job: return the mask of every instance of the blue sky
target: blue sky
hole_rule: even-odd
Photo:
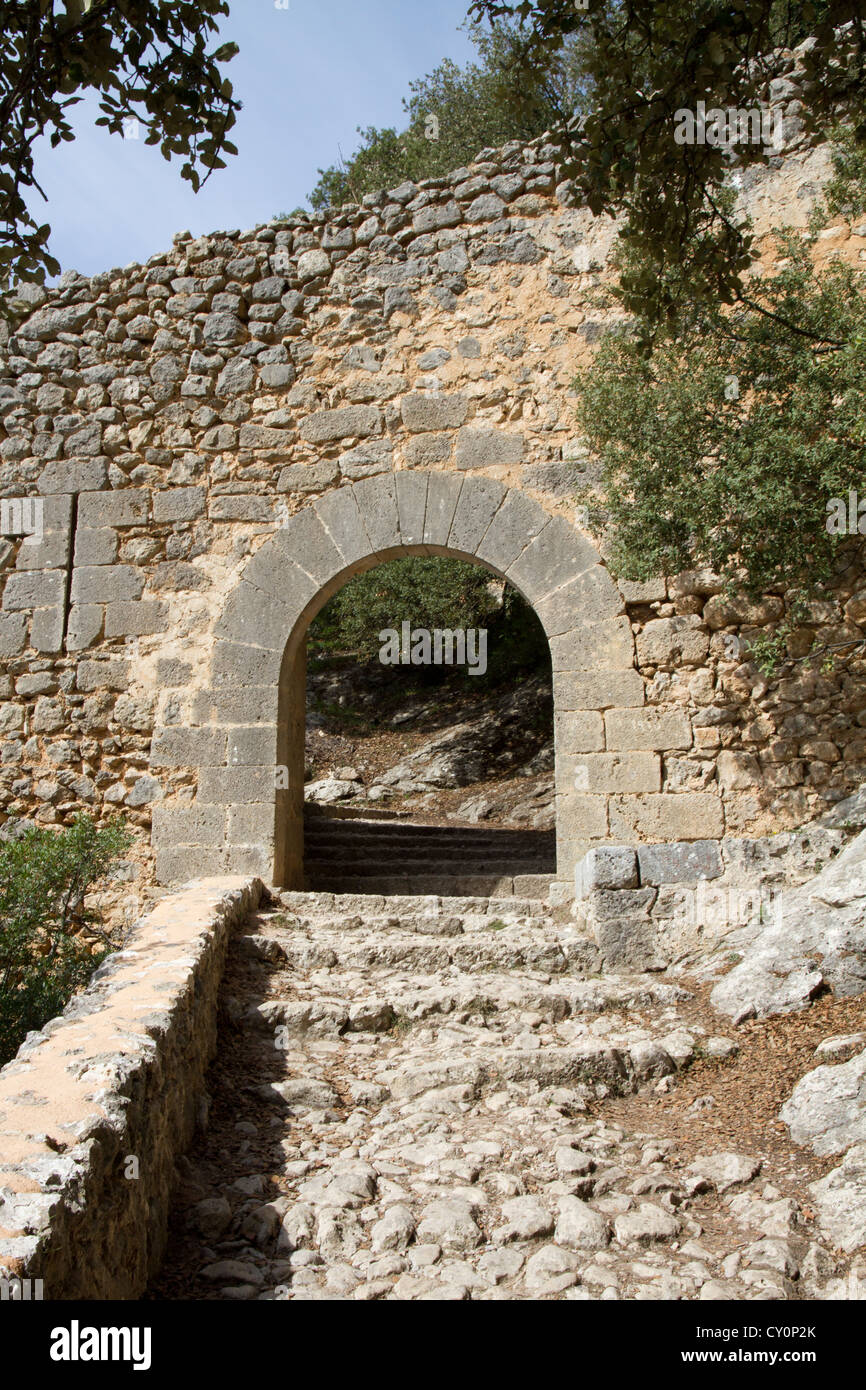
[[[92,125],[98,102],[89,99],[72,110],[77,139],[52,151],[44,139],[37,148],[36,175],[49,200],[31,199],[34,215],[52,225],[51,250],[64,268],[88,274],[142,260],[169,247],[175,231],[189,230],[195,235],[234,228],[246,229],[304,203],[317,178],[317,169],[336,162],[339,146],[346,156],[358,146],[356,127],[402,125],[401,101],[411,80],[431,70],[446,56],[463,63],[475,54],[467,35],[460,29],[470,0],[290,0],[289,10],[277,9],[273,0],[231,0],[231,18],[222,25],[222,38],[235,40],[242,51],[227,67],[238,98],[245,104],[231,137],[240,152],[195,195],[180,177],[181,160],[165,163],[156,148],[108,134]]]

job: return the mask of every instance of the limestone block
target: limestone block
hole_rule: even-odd
[[[561,760],[561,773],[567,783],[580,792],[599,793],[630,792],[659,792],[661,788],[661,764],[659,755],[651,752],[611,753],[596,752],[577,756],[565,755]]]
[[[12,614],[0,614],[0,659],[15,656],[26,647],[28,620],[24,612]]]
[[[405,545],[419,545],[423,543],[427,492],[427,478],[425,474],[402,470],[395,477],[400,531]]]
[[[306,494],[322,491],[337,481],[339,474],[339,466],[336,460],[324,460],[317,463],[299,464],[289,465],[281,470],[277,483],[277,492]]]
[[[691,724],[686,712],[679,709],[646,708],[639,710],[624,708],[615,708],[605,712],[606,746],[612,750],[628,749],[637,750],[683,750],[691,748],[693,740]]]
[[[50,570],[63,568],[68,562],[70,546],[70,536],[68,531],[46,531],[39,541],[24,540],[19,546],[16,561],[16,568],[20,571]]]
[[[648,604],[665,601],[667,596],[665,578],[658,578],[654,580],[643,582],[638,582],[621,579],[617,581],[619,589],[625,602],[629,604]]]
[[[76,688],[80,691],[93,691],[102,690],[123,691],[127,689],[129,678],[129,662],[122,659],[112,658],[107,660],[83,660],[78,663],[76,674]]]
[[[214,647],[211,660],[211,678],[215,689],[222,687],[241,690],[246,687],[254,687],[263,682],[273,682],[275,687],[279,681],[284,652],[285,642],[281,647],[267,648],[218,640]]]
[[[222,856],[221,872],[225,874],[242,875],[254,875],[270,881],[272,871],[273,837],[272,830],[268,842],[243,845],[227,844]]]
[[[626,840],[694,840],[720,838],[724,832],[722,803],[719,797],[710,793],[662,793],[655,795],[620,795],[612,797],[609,804],[611,832],[616,838]]]
[[[64,620],[64,610],[60,606],[50,608],[40,608],[33,611],[30,628],[30,644],[37,652],[56,653],[62,649]]]
[[[140,598],[145,582],[145,574],[134,567],[125,565],[80,566],[73,570],[71,589],[71,602],[84,604],[113,602]]]
[[[304,508],[289,520],[288,524],[279,533],[281,546],[289,552],[299,565],[319,586],[325,583],[344,568],[343,557],[322,523],[317,512],[310,508]]]
[[[192,716],[195,723],[204,725],[211,723],[227,726],[277,723],[279,694],[275,685],[263,684],[247,686],[242,689],[230,688],[209,689],[197,692],[192,701]]]
[[[601,622],[619,616],[623,611],[623,600],[608,572],[600,564],[596,564],[575,579],[556,590],[545,599],[536,605],[536,611],[549,638],[569,631],[577,621]]]
[[[254,802],[263,803],[274,796],[276,775],[274,767],[204,767],[199,771],[198,802],[202,804],[232,805]]]
[[[658,943],[656,927],[653,923],[640,917],[635,919],[621,916],[598,922],[594,928],[594,935],[607,968],[637,971],[662,969],[666,963]]]
[[[371,547],[353,488],[343,487],[329,493],[315,503],[315,510],[330,537],[340,552],[347,566],[369,555]]]
[[[556,589],[576,578],[597,562],[597,554],[590,542],[562,517],[553,517],[548,524],[523,552],[509,569],[507,576],[533,604],[542,600]]]
[[[223,851],[218,847],[175,845],[155,846],[155,872],[158,883],[169,885],[177,885],[187,883],[194,879],[222,876],[223,870]]]
[[[263,546],[249,562],[243,572],[243,581],[282,604],[285,608],[299,615],[320,587],[293,559],[296,547],[282,528]]]
[[[523,461],[526,440],[522,434],[512,434],[500,430],[465,428],[459,430],[455,459],[457,468],[464,470],[478,469],[496,465],[514,465]]]
[[[108,469],[106,461],[100,458],[58,460],[49,462],[40,474],[37,483],[38,491],[42,494],[82,494],[103,489],[108,482]]]
[[[571,710],[619,708],[643,706],[645,685],[635,670],[604,672],[564,672],[554,673],[553,682],[555,707],[562,712]],[[618,746],[608,740],[608,747],[615,750]],[[635,749],[642,745],[627,745]]]
[[[155,846],[160,849],[178,845],[197,846],[222,846],[224,839],[226,813],[222,807],[197,804],[190,806],[175,806],[164,802],[154,806],[152,817],[152,831]]]
[[[634,642],[630,621],[624,616],[596,622],[581,622],[568,633],[551,638],[550,645],[554,671],[621,671],[634,670]]]
[[[482,477],[467,477],[460,493],[447,543],[449,548],[470,556],[474,555],[505,496],[504,486],[494,480]]]
[[[213,727],[199,729],[182,726],[167,726],[156,731],[153,736],[149,763],[152,768],[169,768],[210,766],[221,764],[226,754],[226,730]]]
[[[332,410],[321,411],[300,419],[299,431],[302,438],[311,444],[321,444],[352,437],[363,438],[382,433],[382,415],[375,406],[356,405]]]
[[[277,742],[277,725],[263,725],[246,728],[232,728],[228,734],[226,760],[229,766],[254,766],[274,768],[276,764]]]
[[[268,525],[274,518],[274,504],[272,498],[249,494],[223,495],[212,498],[207,513],[212,520],[223,521],[242,521]]]
[[[401,546],[402,540],[400,530],[395,478],[392,473],[363,479],[353,485],[353,489],[368,537],[375,552],[381,552]]]
[[[425,468],[450,458],[452,449],[452,439],[448,434],[428,433],[413,436],[405,442],[404,455],[407,466],[411,468]]]
[[[97,643],[102,635],[105,609],[100,605],[75,605],[70,609],[66,635],[66,647],[69,652],[83,650]]]
[[[711,840],[693,842],[640,846],[637,852],[641,883],[652,885],[679,883],[693,883],[703,879],[708,880],[718,878],[724,872],[718,842]]]
[[[424,542],[429,545],[444,546],[447,542],[461,490],[463,481],[460,475],[436,471],[428,475],[428,487],[425,517]]]
[[[573,791],[566,791],[556,797],[557,807],[557,830],[566,840],[590,840],[606,838],[608,832],[608,801],[604,795],[583,795]]]
[[[580,860],[575,869],[575,896],[582,901],[598,890],[610,891],[636,888],[638,884],[638,862],[635,850],[626,846],[607,845],[592,849]]]
[[[602,713],[595,711],[573,711],[562,714],[556,713],[554,717],[554,729],[556,753],[558,757],[566,755],[602,751],[604,747],[604,723]]]
[[[503,574],[549,521],[549,514],[533,499],[515,489],[510,489],[476,551],[478,558],[487,561]]]
[[[104,527],[123,527],[146,524],[149,514],[150,494],[147,490],[122,488],[104,492],[87,492],[80,495],[78,510],[78,526],[85,529],[98,529]]]
[[[120,602],[107,605],[105,617],[105,637],[150,635],[166,631],[168,626],[168,605],[161,601],[149,600],[141,601]]]
[[[697,614],[653,620],[647,623],[636,639],[638,664],[668,667],[700,665],[705,659],[709,648],[709,636]]]
[[[109,527],[92,529],[79,526],[75,536],[74,565],[79,568],[113,564],[117,557],[119,538],[117,531]]]
[[[283,652],[297,618],[297,612],[247,581],[246,575],[228,597],[214,634],[219,640]]]
[[[409,393],[402,398],[401,410],[403,423],[407,429],[416,433],[445,430],[460,427],[466,420],[469,408],[468,396],[456,393],[439,394]]]
[[[275,812],[273,804],[263,803],[251,803],[246,805],[230,806],[228,814],[227,842],[229,846],[245,846],[258,843],[268,844],[273,841],[275,825]]]
[[[18,611],[62,605],[65,597],[66,581],[66,574],[64,570],[46,571],[14,572],[9,575],[3,594],[3,608],[8,611]]]

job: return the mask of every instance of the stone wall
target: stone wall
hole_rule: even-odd
[[[591,850],[576,867],[573,914],[596,940],[605,968],[640,970],[662,969],[684,962],[739,929],[774,922],[781,909],[781,893],[812,878],[848,843],[851,833],[834,825],[813,825],[765,838],[733,837],[722,840],[697,840],[633,846],[610,845]]]
[[[230,932],[255,909],[263,892],[260,881],[225,880],[202,883],[165,899],[134,928],[123,950],[104,961],[86,990],[39,1033],[30,1034],[14,1060],[0,1070],[0,1130],[3,1140],[0,1173],[0,1278],[41,1281],[45,1299],[132,1299],[140,1296],[160,1262],[166,1240],[170,1198],[175,1184],[175,1161],[188,1147],[197,1124],[206,1122],[205,1072],[216,1048],[217,1000]]]
[[[0,818],[60,822],[82,804],[101,814],[121,809],[146,833],[158,807],[169,881],[199,872],[255,872],[271,878],[294,859],[285,837],[298,834],[303,630],[319,606],[353,571],[406,551],[469,555],[566,616],[547,626],[554,650],[561,878],[571,882],[574,865],[594,843],[716,838],[801,823],[866,778],[866,699],[852,673],[801,675],[769,688],[738,662],[728,639],[779,622],[786,599],[775,593],[752,605],[728,601],[707,574],[615,587],[575,508],[574,487],[594,481],[594,462],[574,434],[572,380],[612,317],[596,306],[616,234],[613,223],[572,205],[549,142],[483,151],[468,169],[364,199],[360,206],[197,238],[181,232],[170,251],[88,279],[69,271],[52,291],[22,290],[0,365],[0,496],[44,499],[44,535],[39,543],[0,539]],[[765,168],[744,171],[740,195],[762,235],[779,219],[803,226],[828,166],[825,151],[799,147],[798,97],[788,78],[780,78],[788,147]],[[799,642],[863,634],[866,585],[857,558],[798,633]],[[866,229],[837,225],[821,240],[819,254],[866,260]],[[589,595],[571,587],[581,569],[556,570],[565,547],[598,576]],[[289,767],[293,781],[285,806],[274,789],[273,762]],[[486,534],[500,529],[518,546],[483,555]],[[478,513],[485,523],[477,535],[454,521]],[[361,542],[344,528],[357,503]],[[775,264],[769,237],[763,265]],[[251,588],[261,601],[243,609]]]

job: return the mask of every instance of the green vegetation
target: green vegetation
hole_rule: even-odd
[[[750,304],[726,312],[723,306],[697,301],[681,317],[677,331],[658,339],[649,354],[637,335],[610,335],[579,379],[578,419],[603,465],[601,489],[613,526],[613,564],[621,574],[636,579],[703,566],[754,590],[777,587],[810,589],[831,577],[844,536],[827,533],[827,503],[858,484],[866,438],[866,308],[860,272],[832,260],[817,270],[809,256],[810,239],[780,232],[781,270],[753,283]]]
[[[108,873],[109,869],[132,841],[132,835],[119,822],[99,829],[88,816],[81,815],[65,830],[31,828],[20,838],[0,846],[0,1066],[13,1056],[29,1031],[37,1030],[59,1013],[114,946],[85,902],[86,893]]]
[[[583,84],[579,74],[578,43],[565,44],[543,73],[536,74],[530,87],[518,74],[512,59],[519,36],[514,26],[498,24],[490,30],[474,25],[469,31],[478,50],[479,61],[462,68],[447,58],[429,74],[410,84],[410,97],[402,102],[408,118],[405,130],[358,127],[362,146],[347,160],[320,171],[320,178],[309,199],[316,210],[359,201],[365,194],[398,186],[403,181],[442,176],[472,161],[483,147],[498,147],[513,139],[528,141],[568,117],[583,100]],[[522,84],[520,105],[516,106],[512,86],[519,79]]]
[[[310,651],[315,659],[326,660],[340,654],[352,654],[360,661],[375,661],[381,648],[380,631],[400,628],[403,621],[424,629],[488,628],[488,678],[494,683],[520,673],[543,669],[550,663],[546,637],[532,609],[512,587],[499,584],[480,566],[444,557],[411,556],[386,563],[354,578],[328,602],[310,627]],[[431,667],[401,668],[403,677],[411,670],[424,683],[453,679],[470,679],[463,668]]]
[[[625,306],[653,332],[667,328],[695,302],[737,304],[748,291],[747,273],[756,253],[751,229],[736,217],[724,198],[731,162],[723,143],[677,143],[673,137],[677,112],[697,107],[746,110],[759,106],[777,72],[772,52],[813,40],[800,58],[809,98],[800,115],[812,132],[825,136],[845,110],[859,150],[866,148],[863,71],[864,7],[849,0],[626,0],[591,0],[581,8],[567,0],[472,0],[470,19],[518,27],[507,88],[517,111],[562,52],[577,45],[579,80],[586,99],[583,120],[562,134],[565,146],[564,175],[573,180],[579,198],[595,213],[622,217],[624,242],[639,249],[646,273],[622,284]],[[777,152],[770,143],[744,141],[735,146],[742,165],[766,164]],[[836,35],[836,28],[849,21],[853,28],[850,53]]]

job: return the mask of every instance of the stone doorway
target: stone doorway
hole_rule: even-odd
[[[319,609],[354,575],[402,555],[431,554],[473,561],[511,583],[534,609],[549,641],[552,659],[555,733],[555,786],[558,880],[570,884],[576,863],[592,845],[607,839],[607,795],[586,780],[586,755],[605,749],[602,709],[643,705],[643,685],[634,667],[633,637],[620,594],[590,541],[561,516],[552,515],[533,499],[486,476],[415,470],[373,477],[335,490],[293,516],[251,559],[218,620],[211,669],[211,688],[199,700],[203,726],[226,733],[223,764],[200,767],[196,808],[211,855],[204,857],[205,872],[212,864],[224,872],[256,872],[281,888],[303,887],[303,793],[307,628]],[[154,838],[158,856],[167,835],[155,823]]]

